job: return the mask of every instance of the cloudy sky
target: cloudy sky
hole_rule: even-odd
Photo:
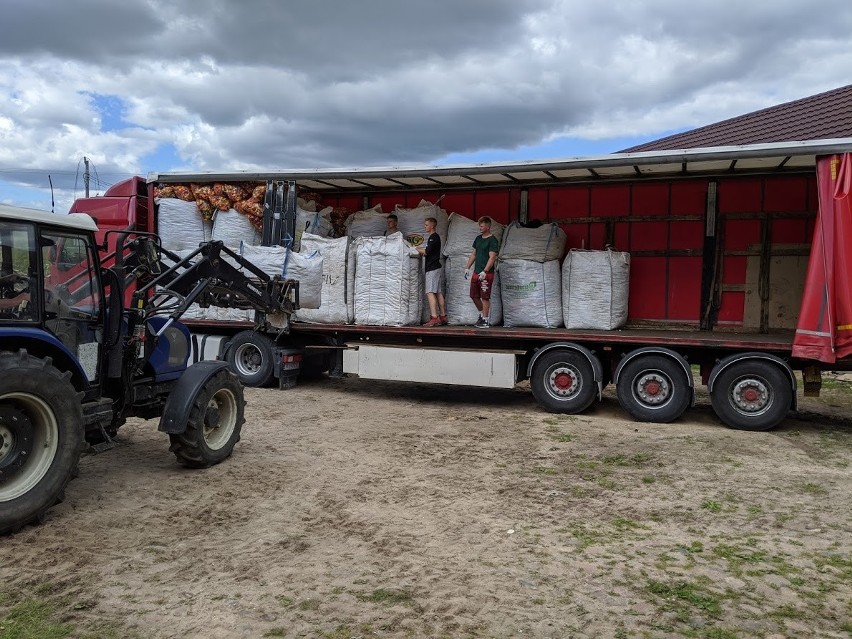
[[[582,0],[116,0],[3,0],[0,27],[0,202],[51,209],[48,175],[53,180],[56,212],[64,212],[83,190],[83,156],[90,160],[93,194],[126,177],[151,171],[310,168],[489,162],[591,155],[615,151],[637,143],[852,83],[852,4],[847,0],[804,2],[797,0],[611,0],[605,3]]]

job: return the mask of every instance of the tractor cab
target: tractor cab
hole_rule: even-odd
[[[94,241],[95,223],[88,215],[60,215],[0,205],[0,332],[5,340],[14,339],[31,352],[40,350],[37,342],[50,343],[75,364],[71,370],[84,377],[86,385],[96,383],[102,373],[99,365],[104,337],[105,304],[97,251]]]

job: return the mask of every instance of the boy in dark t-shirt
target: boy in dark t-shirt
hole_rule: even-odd
[[[494,277],[494,272],[499,246],[497,239],[491,233],[491,218],[484,216],[478,219],[480,234],[473,242],[473,250],[466,264],[466,271],[474,265],[474,272],[471,278],[470,291],[470,296],[480,313],[479,317],[474,326],[481,328],[486,328],[490,326],[488,320],[490,312],[490,300]]]
[[[424,226],[427,236],[425,247],[417,247],[418,251],[425,256],[425,278],[427,299],[429,304],[431,318],[424,326],[430,327],[442,325],[447,323],[446,314],[445,298],[443,290],[443,271],[440,260],[441,246],[441,238],[436,232],[437,220],[432,217],[424,219]]]

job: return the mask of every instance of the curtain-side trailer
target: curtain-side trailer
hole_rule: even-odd
[[[257,381],[257,363],[273,357],[272,347],[304,355],[306,364],[330,368],[332,374],[356,374],[363,378],[509,388],[528,378],[534,398],[549,412],[578,413],[600,398],[605,385],[614,383],[621,406],[636,420],[659,422],[675,421],[693,404],[696,374],[709,391],[712,407],[723,423],[735,428],[764,431],[779,424],[796,405],[800,379],[805,394],[818,394],[823,370],[852,370],[852,316],[847,317],[852,288],[843,242],[850,240],[848,183],[843,195],[844,174],[852,182],[852,139],[611,155],[506,165],[304,170],[260,172],[154,173],[115,185],[102,197],[76,201],[72,210],[93,214],[102,228],[127,227],[159,232],[154,186],[183,183],[208,184],[258,181],[267,182],[263,230],[264,244],[279,244],[290,234],[297,189],[318,193],[323,205],[359,211],[381,204],[387,211],[441,198],[441,208],[474,219],[486,215],[501,223],[555,222],[567,233],[567,249],[614,249],[630,253],[628,320],[624,328],[609,330],[551,328],[440,326],[384,326],[293,322],[285,335],[261,335],[248,323],[198,321],[192,326],[201,341],[209,339],[214,357],[228,353],[237,335],[243,358],[235,360],[242,377]]]

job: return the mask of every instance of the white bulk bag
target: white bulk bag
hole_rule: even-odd
[[[597,329],[612,330],[622,326],[627,322],[630,263],[630,254],[625,252],[606,251],[587,251],[575,249],[569,252],[562,266],[563,315],[566,328],[581,329]]]
[[[299,309],[293,318],[298,321],[320,323],[352,323],[354,315],[355,252],[348,237],[334,239],[305,233],[302,237],[301,246],[303,253],[310,254],[317,252],[323,257],[323,276],[321,305],[316,309]]]
[[[286,252],[283,265],[282,274],[285,278],[297,280],[299,284],[299,307],[309,309],[320,308],[322,296],[323,266],[323,258],[317,251],[310,254],[300,253],[285,248]]]
[[[425,200],[421,200],[417,207],[409,209],[396,206],[394,212],[398,218],[398,229],[409,244],[416,247],[424,243],[426,239],[424,224],[426,218],[432,217],[436,219],[436,232],[440,237],[442,246],[447,243],[448,216],[445,210],[441,209],[437,204],[433,204]]]
[[[421,320],[421,304],[424,294],[424,284],[420,269],[420,254],[404,240],[401,233],[397,232],[387,237],[362,237],[355,240],[354,245],[356,255],[354,309],[355,324],[372,325],[418,325]]]
[[[158,209],[158,231],[163,247],[174,252],[178,252],[197,248],[200,243],[210,240],[212,236],[213,222],[204,221],[195,202],[189,202],[174,198],[158,198],[156,202]]]
[[[212,240],[222,241],[227,247],[238,247],[243,243],[250,245],[259,245],[261,241],[261,233],[252,225],[247,217],[234,209],[226,211],[218,211],[214,214],[212,234]]]
[[[295,251],[301,251],[300,242],[304,233],[325,237],[331,236],[333,232],[333,228],[329,216],[333,207],[327,207],[319,212],[315,212],[303,209],[297,207],[293,247]]]
[[[381,203],[371,208],[354,213],[348,217],[345,223],[348,236],[353,239],[361,237],[370,237],[383,236],[387,229],[387,215],[383,213]]]
[[[281,275],[283,270],[287,249],[282,246],[254,246],[242,243],[240,247],[239,254],[256,266],[269,276]],[[247,272],[247,275],[251,276],[251,272]]]
[[[555,223],[545,224],[539,227],[531,228],[521,226],[516,222],[512,222],[505,230],[499,256],[501,260],[519,259],[543,262],[562,259],[567,240],[565,232]]]
[[[499,268],[501,279],[501,291],[503,307],[503,321],[505,326],[556,328],[562,326],[561,277],[559,260],[540,262],[528,260],[512,260],[501,261]]]
[[[447,321],[449,325],[473,325],[477,320],[479,313],[470,296],[470,280],[465,278],[465,268],[468,256],[469,255],[452,255],[447,257],[444,266],[445,272]],[[498,270],[495,275],[490,299],[491,303],[489,316],[487,319],[491,325],[500,325],[503,320],[503,311],[500,284],[500,274]]]
[[[468,256],[472,253],[474,239],[480,235],[478,222],[457,213],[451,213],[448,219],[447,241],[442,246],[442,253],[446,256]],[[499,245],[503,236],[505,227],[492,219],[491,232],[497,239]]]

